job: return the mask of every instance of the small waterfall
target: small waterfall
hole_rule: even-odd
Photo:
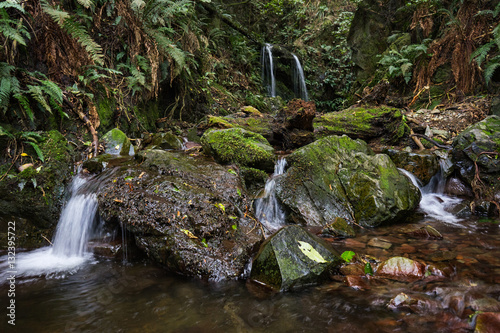
[[[422,183],[411,173],[403,169],[398,169],[404,173],[421,192],[422,196],[419,205],[419,209],[427,216],[434,219],[448,223],[455,224],[461,220],[447,210],[451,208],[461,202],[461,199],[451,197],[444,194],[444,179],[440,170],[430,181],[426,186],[422,186]]]
[[[90,189],[85,185],[89,182],[80,176],[74,178],[70,188],[70,197],[63,209],[57,226],[55,236],[53,240],[53,245],[28,252],[20,253],[16,255],[15,271],[17,276],[33,276],[64,277],[66,273],[71,273],[77,270],[81,265],[92,257],[91,253],[87,252],[87,242],[92,235],[97,217],[97,203],[96,194],[92,192],[84,193]],[[0,270],[7,271],[8,262],[5,256],[0,259]]]
[[[283,157],[277,160],[274,170],[274,173],[266,183],[263,195],[262,197],[256,200],[255,209],[256,216],[266,229],[268,233],[266,236],[281,228],[285,223],[285,213],[281,207],[276,197],[276,177],[283,174],[286,166],[286,161]]]
[[[305,78],[302,66],[298,58],[295,54],[291,53],[294,59],[293,76],[293,83],[295,95],[305,101],[308,101],[308,94],[305,82]]]
[[[272,45],[267,43],[263,46],[261,54],[262,72],[262,80],[264,85],[267,89],[268,95],[271,97],[276,97],[276,84],[275,80],[273,60],[272,49]]]

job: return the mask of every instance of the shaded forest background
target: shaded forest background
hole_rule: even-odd
[[[263,43],[271,43],[293,52],[301,59],[310,96],[319,112],[334,112],[346,108],[371,94],[376,87],[384,87],[384,99],[376,101],[404,108],[431,108],[444,103],[455,103],[467,96],[488,96],[498,94],[500,82],[500,5],[497,0],[414,0],[410,1],[390,0],[274,0],[270,1],[162,0],[8,0],[0,3],[0,138],[4,139],[2,161],[13,160],[25,152],[43,162],[44,157],[38,146],[39,131],[58,130],[76,145],[95,152],[92,143],[109,130],[117,126],[132,137],[168,128],[181,133],[208,115],[228,115],[248,104],[263,112],[270,112],[294,96],[283,94],[284,101],[268,98],[261,77],[260,54]],[[290,71],[285,63],[277,74]],[[282,90],[286,91],[287,79],[282,77]]]

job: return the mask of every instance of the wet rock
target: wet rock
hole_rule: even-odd
[[[353,237],[357,236],[353,228],[345,219],[338,217],[337,217],[334,222],[331,223],[326,226],[321,230],[321,234],[325,236],[340,237]]]
[[[272,172],[274,168],[274,150],[265,138],[258,134],[238,128],[230,128],[232,129],[215,130],[211,130],[204,133],[201,139],[204,153],[213,157],[218,163],[228,164],[232,163],[245,166]]]
[[[456,177],[450,177],[446,182],[444,193],[455,196],[468,198],[472,198],[474,195],[470,186],[460,179]]]
[[[240,128],[261,135],[269,141],[273,141],[273,123],[274,119],[271,115],[265,114],[251,114],[250,116],[244,111],[242,116],[235,114],[223,117],[213,116],[208,116],[207,120],[203,122],[198,126],[197,131],[200,136],[206,131],[210,129],[217,129]]]
[[[425,266],[421,263],[411,259],[403,257],[393,257],[385,261],[380,264],[376,272],[376,275],[396,280],[405,281],[411,281],[420,279],[425,276]]]
[[[479,297],[477,298],[473,296],[475,295],[467,295],[470,296],[466,298],[466,307],[470,307],[473,311],[490,312],[500,312],[500,302],[497,300],[491,297]]]
[[[159,150],[140,151],[136,156],[137,163],[128,161],[126,165],[109,168],[98,177],[103,182],[98,195],[99,209],[102,217],[109,224],[122,223],[133,238],[138,248],[154,261],[176,273],[215,281],[240,277],[244,272],[244,268],[252,253],[262,240],[262,234],[255,221],[245,215],[246,209],[251,204],[237,174],[229,172],[227,168],[206,159],[193,157],[186,154]]]
[[[314,119],[314,124],[316,137],[321,138],[332,135],[347,135],[354,139],[361,139],[367,141],[382,137],[386,143],[390,143],[397,142],[404,134],[407,128],[403,120],[402,114],[399,109],[383,106],[379,107],[367,108],[360,107],[349,109],[339,112],[328,113]]]
[[[299,99],[295,99],[291,101],[279,112],[274,121],[273,128],[273,136],[274,140],[282,143],[279,145],[286,149],[294,149],[310,143],[314,140],[313,127],[313,120],[315,116],[316,110],[314,102],[307,102]]]
[[[429,239],[438,240],[443,239],[443,237],[441,233],[431,226],[430,225],[426,225],[422,227],[420,227],[416,225],[410,225],[400,229],[399,231],[404,234],[413,237],[411,238],[424,239]]]
[[[351,275],[345,277],[344,282],[347,286],[356,290],[363,290],[370,289],[368,282],[365,277],[359,276],[351,276]]]
[[[254,260],[250,276],[253,280],[277,290],[283,291],[302,287],[320,282],[329,276],[333,269],[337,267],[342,261],[339,254],[327,243],[323,240],[313,235],[296,225],[285,227],[264,242]]]
[[[369,240],[368,245],[374,247],[385,249],[388,249],[392,247],[392,244],[389,242],[385,240],[377,238],[373,238]]]
[[[388,304],[388,308],[393,310],[404,311],[408,311],[418,313],[427,313],[437,309],[440,307],[436,301],[425,295],[420,294],[414,295],[409,295],[405,293],[400,293],[392,299],[390,301]]]
[[[471,185],[473,191],[477,197],[483,200],[491,200],[496,192],[500,189],[500,159],[498,158],[498,151],[500,151],[500,116],[490,116],[485,119],[475,124],[470,126],[456,137],[453,142],[453,147],[452,156],[460,178],[467,184]],[[479,172],[476,176],[476,165]],[[481,181],[477,181],[478,176]]]
[[[114,128],[105,134],[102,138],[105,148],[105,153],[113,155],[129,155],[133,154],[133,148],[129,139],[122,131],[117,128]]]
[[[161,133],[156,133],[149,135],[145,137],[141,145],[149,149],[153,149],[180,150],[184,147],[181,139],[171,132],[163,132]]]
[[[475,326],[474,333],[495,333],[500,332],[500,313],[496,312],[485,312],[477,314],[475,322],[476,322]]]
[[[397,167],[405,170],[411,173],[426,185],[432,178],[440,170],[439,157],[429,151],[418,152],[418,153],[402,151],[403,150],[386,149],[383,152],[391,157],[391,159]]]
[[[288,219],[295,223],[303,223],[309,225],[327,226],[338,217],[345,219],[348,223],[356,221],[362,225],[374,227],[384,223],[388,223],[403,220],[414,211],[420,200],[420,193],[407,177],[400,173],[387,155],[373,153],[366,143],[360,140],[353,140],[346,136],[330,136],[303,147],[297,150],[287,157],[288,168],[286,173],[277,180],[277,195],[283,204],[288,213]]]
[[[96,174],[101,173],[104,167],[102,162],[97,158],[91,158],[93,159],[89,159],[83,162],[82,167],[83,169],[88,171],[89,173]]]

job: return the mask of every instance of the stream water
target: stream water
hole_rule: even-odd
[[[417,225],[431,225],[443,235],[442,240],[412,238],[401,231],[403,224],[360,230],[354,239],[330,239],[337,251],[352,250],[358,254],[383,260],[393,256],[405,256],[442,267],[447,276],[436,276],[413,282],[400,282],[366,276],[369,287],[363,290],[348,287],[340,274],[327,283],[295,292],[273,294],[267,293],[244,281],[232,281],[214,284],[172,275],[143,259],[129,260],[126,264],[120,260],[101,258],[91,259],[81,247],[61,254],[67,264],[74,257],[81,261],[64,269],[56,265],[57,269],[43,256],[39,257],[38,271],[28,272],[16,280],[16,331],[25,332],[275,332],[473,332],[469,317],[477,307],[492,311],[500,311],[500,221],[485,219],[466,219],[450,223],[422,214],[416,214],[413,223]],[[402,292],[421,301],[411,309],[391,309],[388,305],[393,298]],[[1,305],[6,307],[8,286],[3,276],[0,288]],[[382,239],[392,245],[386,249],[368,245],[372,238]],[[2,333],[12,328],[4,317],[0,325]],[[62,217],[76,211],[69,200]],[[36,257],[37,251],[17,255],[20,261],[23,255]]]

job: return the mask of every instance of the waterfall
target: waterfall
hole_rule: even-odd
[[[269,97],[276,97],[276,84],[275,80],[273,60],[272,49],[272,45],[267,43],[263,46],[261,54],[262,72],[262,79],[263,83],[267,90]]]
[[[295,95],[305,101],[308,101],[308,94],[305,82],[305,78],[302,66],[298,58],[295,54],[291,53],[294,59],[293,76],[293,83]]]
[[[255,205],[255,212],[256,216],[266,229],[269,234],[267,236],[282,227],[285,223],[285,214],[276,197],[276,177],[283,174],[286,166],[286,161],[284,158],[280,158],[276,162],[273,175],[266,181],[264,192],[261,198],[257,199]]]
[[[461,202],[461,199],[448,196],[443,193],[444,189],[445,180],[442,176],[441,170],[435,175],[432,178],[426,186],[422,186],[422,183],[411,173],[403,169],[398,169],[402,172],[409,178],[416,187],[418,187],[422,195],[419,205],[419,209],[427,216],[434,219],[448,223],[455,224],[461,220],[448,211],[448,210]]]
[[[92,234],[93,229],[97,216],[97,203],[96,194],[92,192],[84,193],[90,189],[86,186],[88,181],[80,176],[75,177],[70,186],[70,197],[63,209],[57,226],[55,236],[53,239],[53,245],[28,252],[20,253],[16,254],[15,271],[17,276],[31,276],[62,277],[77,270],[81,265],[92,257],[91,253],[87,252],[87,243]],[[0,259],[0,271],[7,272],[8,262],[6,255]]]

